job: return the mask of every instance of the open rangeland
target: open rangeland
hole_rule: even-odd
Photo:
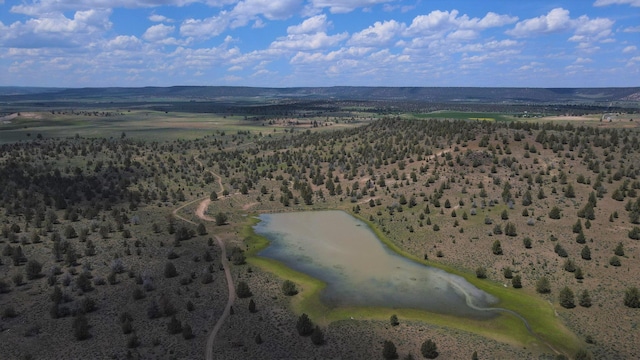
[[[20,140],[4,140],[0,154],[1,187],[0,286],[0,352],[7,358],[203,358],[208,350],[213,358],[382,358],[385,340],[393,341],[400,356],[420,357],[420,345],[429,338],[436,342],[441,358],[470,358],[474,350],[480,358],[549,358],[579,355],[613,359],[638,358],[638,309],[625,306],[625,294],[638,287],[640,222],[639,133],[633,128],[612,128],[573,122],[499,118],[477,113],[477,120],[394,117],[361,114],[332,118],[277,117],[254,120],[232,117],[121,110],[111,121],[99,120],[105,132],[93,133],[88,115],[50,114],[57,123],[49,129],[45,112],[41,118],[13,116],[8,133]],[[530,322],[534,335],[528,333],[520,320],[503,315],[484,324],[406,309],[329,309],[317,299],[322,283],[256,256],[256,250],[267,244],[250,231],[254,213],[340,208],[366,221],[385,243],[407,257],[455,272],[501,299],[500,306],[515,310]],[[221,257],[225,246],[235,291],[240,291],[215,337],[208,336],[230,303],[229,285]],[[296,323],[305,312],[324,335],[321,344],[299,335]],[[286,279],[294,281],[299,293],[289,297],[281,288]],[[390,325],[389,317],[397,313],[399,325]]]

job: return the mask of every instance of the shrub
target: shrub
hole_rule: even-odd
[[[476,274],[477,278],[481,279],[485,279],[487,276],[486,272],[486,268],[482,267],[478,267],[476,270]]]
[[[290,280],[285,280],[283,283],[282,287],[282,291],[284,295],[288,296],[292,296],[297,294],[298,292],[295,283]]]
[[[42,266],[38,261],[34,260],[30,260],[27,262],[26,269],[27,279],[32,280],[40,277],[41,275]]]
[[[185,323],[185,324],[182,328],[182,334],[184,339],[186,340],[193,339],[195,336],[190,325]]]
[[[621,266],[621,264],[620,259],[616,256],[615,255],[611,257],[609,261],[609,264],[615,267],[617,267]]]
[[[544,276],[543,275],[536,283],[536,290],[537,292],[542,294],[546,294],[551,292],[550,283],[548,279]]]
[[[174,264],[170,262],[167,262],[165,265],[164,274],[165,278],[170,278],[174,277],[178,275],[178,273],[176,269]]]
[[[213,277],[212,274],[207,272],[208,273],[203,273],[200,280],[202,284],[208,284],[212,282],[213,281]]]
[[[182,332],[182,324],[174,315],[171,319],[167,325],[167,330],[169,334],[177,334],[181,332]]]
[[[239,281],[236,290],[236,295],[240,298],[245,298],[253,296],[248,285],[245,281]]]
[[[640,291],[635,287],[630,287],[632,288],[628,288],[625,292],[624,301],[624,305],[631,308],[640,308]]]
[[[2,313],[2,318],[14,318],[18,315],[13,306],[9,306],[5,308]]]
[[[137,334],[133,333],[132,335],[127,338],[127,348],[135,348],[139,346],[140,344],[139,338],[138,338]]]
[[[130,334],[133,330],[133,328],[131,320],[127,318],[121,323],[121,327],[123,334]]]
[[[132,295],[133,299],[136,300],[144,299],[146,296],[144,292],[141,287],[137,287],[133,290]]]

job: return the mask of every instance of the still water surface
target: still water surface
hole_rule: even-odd
[[[494,318],[495,313],[479,310],[497,302],[496,298],[477,288],[459,276],[450,274],[445,271],[414,262],[395,253],[382,243],[366,224],[342,211],[316,211],[308,212],[265,214],[259,216],[261,222],[254,227],[255,232],[270,240],[270,245],[257,255],[281,261],[289,267],[324,281],[327,285],[320,295],[322,301],[331,307],[352,306],[371,306],[391,308],[410,308],[474,318]]]

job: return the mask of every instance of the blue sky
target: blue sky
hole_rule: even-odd
[[[640,0],[510,0],[457,1],[418,0],[4,0],[0,0],[0,86],[44,86],[69,87],[208,85],[230,85],[274,87],[351,85],[356,86],[460,86],[573,87],[640,86]]]

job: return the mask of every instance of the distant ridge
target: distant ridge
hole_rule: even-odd
[[[354,100],[381,100],[439,102],[466,102],[489,103],[503,102],[518,103],[583,103],[628,101],[637,102],[640,97],[640,87],[626,88],[489,88],[467,87],[369,87],[351,86],[272,88],[225,86],[174,86],[172,87],[149,87],[131,88],[119,87],[97,88],[69,88],[65,89],[39,88],[0,87],[0,101],[25,101],[29,100],[46,101],[58,101],[88,99],[137,100],[161,99],[189,101],[212,101],[233,98],[257,98],[290,99],[302,98],[313,99]]]

